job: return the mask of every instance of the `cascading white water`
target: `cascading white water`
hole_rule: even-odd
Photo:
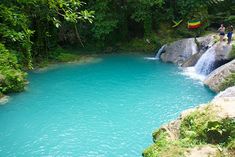
[[[215,61],[215,50],[216,46],[215,45],[213,46],[206,51],[200,58],[196,64],[195,67],[196,72],[199,74],[203,75],[207,75],[213,70],[213,66]]]
[[[160,56],[164,50],[164,48],[168,45],[164,44],[166,45],[163,45],[160,49],[155,52],[155,56],[153,57],[145,57],[145,59],[150,60],[159,60],[160,58]]]
[[[166,46],[166,44],[162,46],[158,51],[155,56],[156,59],[160,59],[160,55],[161,55],[163,51]]]

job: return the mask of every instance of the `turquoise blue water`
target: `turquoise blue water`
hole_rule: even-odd
[[[63,65],[45,72],[30,72],[29,77],[30,83],[26,92],[12,95],[9,102],[0,108],[0,156],[5,157],[10,156],[25,157],[50,156],[111,157],[125,156],[130,157],[139,157],[144,149],[152,143],[151,135],[154,130],[161,125],[177,117],[182,110],[192,107],[200,103],[208,102],[215,95],[197,81],[189,79],[179,73],[182,71],[172,64],[165,64],[158,61],[145,60],[143,56],[137,56],[113,55],[111,56],[104,56],[100,62],[90,64],[78,65]]]

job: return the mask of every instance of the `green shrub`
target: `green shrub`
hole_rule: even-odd
[[[211,108],[208,107],[201,111],[195,111],[191,113],[186,117],[183,120],[180,127],[180,138],[182,139],[186,138],[192,143],[200,144],[201,143],[205,143],[206,135],[206,134],[204,131],[207,127],[208,122],[214,120],[215,118],[215,117],[211,111]]]
[[[56,61],[57,62],[66,62],[75,61],[79,59],[80,57],[80,56],[74,53],[71,53],[71,52],[64,49],[60,47],[59,47],[52,52],[52,54],[53,54],[51,58],[51,59]]]
[[[213,109],[208,107],[204,110],[199,111],[195,111],[188,116],[184,118],[181,124],[180,129],[180,138],[183,139],[188,139],[189,144],[204,144],[208,143],[213,144],[222,144],[222,145],[229,142],[231,137],[235,137],[235,121],[230,119],[224,119],[220,120],[212,113]]]
[[[16,56],[4,47],[4,45],[0,43],[0,93],[4,93],[4,94],[12,92],[18,92],[23,90],[25,86],[25,82],[26,73],[24,72],[20,69],[20,65],[18,64]]]
[[[235,45],[232,45],[232,50],[230,54],[230,58],[233,59],[235,59]]]
[[[157,39],[153,37],[144,39],[137,38],[133,39],[129,42],[121,44],[120,49],[121,51],[136,52],[154,52],[156,49],[158,45],[157,46],[156,41]]]
[[[145,157],[176,157],[183,156],[183,155],[185,151],[188,146],[186,145],[185,145],[184,141],[179,140],[173,141],[169,140],[167,137],[167,133],[161,130],[157,130],[153,135],[154,141],[155,143],[146,149],[144,151],[142,155]]]
[[[235,85],[235,73],[232,73],[231,75],[226,78],[225,79],[220,85],[219,87],[220,91],[222,91],[229,87],[230,87]]]
[[[233,137],[234,139],[235,135],[235,121],[231,119],[224,119],[220,121],[209,121],[207,125],[207,128],[204,130],[206,134],[206,138],[208,143],[221,144],[226,144],[230,142]]]

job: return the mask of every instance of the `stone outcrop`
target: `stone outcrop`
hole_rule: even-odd
[[[184,156],[189,157],[217,157],[220,152],[218,148],[214,146],[209,145],[205,145],[207,146],[198,147],[190,149],[189,149],[185,152]]]
[[[196,38],[196,40],[198,47],[198,52],[200,53],[204,53],[209,48],[214,45],[215,41],[215,35],[211,34],[212,35],[206,35],[208,36]]]
[[[184,67],[191,67],[195,65],[202,55],[202,53],[197,53],[193,55],[180,66]]]
[[[179,129],[181,121],[186,117],[196,110],[199,111],[205,110],[206,107],[207,109],[209,105],[211,108],[218,118],[219,119],[231,118],[235,118],[235,86],[228,88],[224,91],[220,93],[208,104],[202,104],[195,108],[193,108],[186,110],[181,113],[179,118],[176,120],[171,122],[166,125],[162,126],[160,129],[166,130],[169,135],[170,139],[173,140],[177,139],[179,136]]]
[[[170,44],[165,47],[164,52],[161,56],[162,61],[166,62],[170,62],[178,65],[184,67],[188,67],[195,66],[196,64],[203,54],[207,52],[207,50],[213,51],[213,58],[214,56],[213,64],[210,68],[210,72],[222,65],[230,61],[230,53],[232,49],[232,45],[227,45],[225,42],[221,43],[216,43],[215,36],[217,36],[212,34],[204,37],[200,37],[195,39],[194,38],[190,38],[177,41]]]
[[[231,101],[235,99],[235,85],[234,87],[230,87],[228,88],[224,91],[219,93],[213,100],[213,102],[219,101],[222,100],[226,101],[227,100]]]
[[[196,38],[190,38],[181,40],[174,42],[167,46],[166,45],[165,52],[161,55],[161,59],[165,62],[170,62],[185,67],[194,66],[203,53],[214,44],[215,40],[214,39],[214,35],[208,35],[208,36]]]
[[[183,111],[178,119],[167,124],[163,126],[154,133],[153,132],[153,137],[155,142],[160,138],[162,133],[166,134],[167,139],[172,143],[180,139],[180,128],[182,123],[184,119],[190,115],[197,113],[212,114],[214,118],[209,120],[214,121],[218,121],[230,119],[233,120],[235,119],[235,86],[233,86],[218,94],[211,102],[207,104],[203,104],[195,108],[190,109]],[[217,157],[218,155],[225,154],[227,153],[227,149],[222,150],[221,148],[220,151],[216,145],[205,144],[207,145],[196,146],[193,148],[176,148],[182,150],[185,157],[209,157],[207,156],[213,157]],[[153,147],[154,145],[150,146],[143,155],[149,156],[148,153],[149,152],[153,151],[157,151],[157,147]],[[152,150],[150,149],[153,148]]]
[[[2,105],[6,104],[9,100],[9,96],[5,96],[5,95],[1,97],[0,98],[0,105]]]
[[[206,85],[212,90],[216,92],[217,92],[221,91],[221,87],[226,78],[227,78],[233,73],[235,73],[235,60],[233,60],[228,63],[223,65],[215,70],[205,79],[203,83]]]
[[[153,136],[154,141],[156,141],[161,132],[166,132],[167,134],[167,138],[170,140],[177,140],[179,137],[180,131],[179,133],[180,121],[179,119],[174,121],[173,121],[163,126],[154,133]]]
[[[214,51],[215,53],[215,60],[213,68],[213,70],[228,62],[229,62],[230,56],[229,56],[232,49],[232,46],[231,45],[227,45],[227,43],[219,43],[214,45],[215,47]]]
[[[214,40],[214,35],[208,35],[208,36],[196,38],[197,50],[198,50],[197,53],[194,54],[180,66],[184,67],[189,67],[194,66],[203,54],[205,52],[211,47],[212,47],[215,41]]]
[[[165,53],[162,53],[161,57],[162,61],[166,62],[170,62],[176,64],[181,65],[193,55],[197,53],[197,45],[194,40],[195,40],[194,38],[191,38],[187,39],[183,39],[172,43],[165,48]]]

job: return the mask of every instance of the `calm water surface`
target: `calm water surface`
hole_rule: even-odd
[[[8,103],[0,108],[0,156],[5,157],[9,156],[26,157],[49,156],[110,157],[122,156],[133,157],[140,157],[143,149],[152,143],[151,134],[157,127],[177,117],[182,110],[192,107],[200,103],[208,102],[215,95],[197,81],[189,79],[180,74],[181,70],[171,64],[165,64],[158,61],[147,60],[140,56],[113,55],[102,57],[101,61],[97,63],[80,65],[64,65],[48,71],[42,72],[33,72],[29,74],[30,84],[26,92],[13,95]]]

